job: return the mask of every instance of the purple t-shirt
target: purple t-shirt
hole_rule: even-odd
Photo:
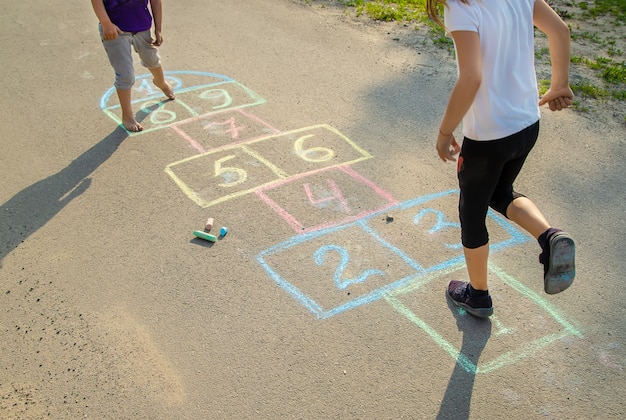
[[[149,30],[152,25],[152,17],[148,8],[148,0],[103,0],[104,5],[110,19],[116,25],[124,32],[139,32]]]

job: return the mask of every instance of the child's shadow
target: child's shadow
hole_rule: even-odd
[[[19,192],[6,202],[0,206],[0,269],[4,257],[14,250],[32,234],[42,227],[75,198],[79,196],[89,188],[91,180],[88,176],[112,155],[129,133],[119,125],[114,131],[81,155],[59,172],[37,182]]]
[[[87,177],[110,157],[124,140],[129,136],[129,132],[120,125],[107,136],[73,161],[66,167],[57,173],[37,182],[21,191],[0,206],[0,269],[4,257],[14,250],[32,234],[42,227],[69,203],[88,189],[91,183],[91,179]],[[137,113],[137,120],[140,122],[161,105],[159,103],[152,106]]]
[[[470,409],[474,383],[479,358],[487,343],[491,334],[492,325],[489,319],[476,318],[457,306],[447,297],[448,306],[456,320],[458,330],[463,332],[462,344],[455,367],[450,378],[446,391],[441,404],[437,419],[469,419]]]

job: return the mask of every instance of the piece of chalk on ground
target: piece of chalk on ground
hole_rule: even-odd
[[[205,226],[205,231],[208,232],[211,230],[213,226],[214,220],[213,218],[208,218],[208,219]]]
[[[199,231],[194,231],[193,234],[197,237],[211,242],[215,242],[217,239],[217,237],[216,236],[205,232]]]
[[[220,232],[220,236],[222,236],[222,237],[226,235],[228,231],[228,227],[221,227]]]

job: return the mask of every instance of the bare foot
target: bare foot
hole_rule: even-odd
[[[153,83],[162,90],[166,97],[170,100],[175,100],[175,96],[174,91],[170,84],[166,81],[164,81],[162,85],[157,84],[155,80],[153,80]]]
[[[123,117],[123,127],[130,132],[139,132],[143,130],[143,128],[139,122],[137,122],[133,115],[132,117]]]

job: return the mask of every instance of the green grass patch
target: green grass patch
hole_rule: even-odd
[[[425,18],[425,0],[378,0],[374,1],[358,0],[346,0],[344,4],[355,7],[358,15],[365,13],[373,19],[384,21],[423,21]]]
[[[550,86],[551,82],[550,80],[542,79],[538,81],[538,92],[540,96],[544,95],[546,93]]]
[[[591,69],[598,71],[598,74],[605,83],[616,85],[622,84],[626,84],[626,61],[618,62],[614,61],[612,58],[598,57],[591,59],[581,56],[572,56],[570,61],[574,64],[581,64],[585,65]]]
[[[578,7],[585,12],[585,16],[594,17],[603,16],[607,15],[612,16],[617,20],[622,22],[626,22],[626,1],[622,0],[595,0],[593,3],[583,2],[578,3]]]
[[[611,93],[606,89],[599,87],[594,84],[586,82],[579,83],[574,83],[570,85],[575,94],[584,97],[596,99],[601,99],[610,97]]]

